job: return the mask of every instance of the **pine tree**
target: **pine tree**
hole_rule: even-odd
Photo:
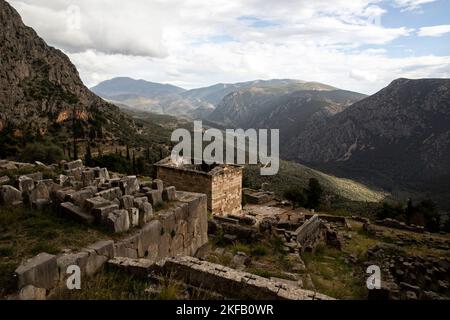
[[[126,149],[126,159],[129,160],[130,160],[130,154],[129,147],[127,144]]]
[[[133,151],[132,166],[133,174],[137,174],[136,169],[137,169],[136,167],[136,163],[135,152]]]

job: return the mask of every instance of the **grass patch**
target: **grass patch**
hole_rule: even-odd
[[[104,230],[86,226],[61,216],[52,210],[38,211],[33,209],[18,207],[12,208],[0,207],[0,233],[1,237],[0,262],[0,288],[9,288],[8,282],[10,275],[21,262],[40,253],[45,252],[52,254],[58,254],[63,249],[68,249],[77,250],[82,248],[91,243],[109,238],[108,234]],[[5,294],[4,291],[0,296]]]

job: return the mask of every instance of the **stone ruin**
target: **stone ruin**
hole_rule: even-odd
[[[202,261],[193,257],[181,256],[179,257],[173,257],[162,260],[156,264],[150,264],[147,260],[138,259],[118,258],[110,260],[109,264],[113,267],[147,278],[157,275],[169,276],[173,280],[177,280],[194,288],[212,293],[216,299],[272,300],[334,300],[331,298],[322,294],[288,285],[280,281],[266,278],[205,261]]]
[[[98,224],[119,235],[118,240],[101,240],[77,251],[66,250],[57,255],[41,253],[18,266],[15,272],[18,292],[9,298],[16,299],[45,299],[64,286],[68,276],[67,267],[74,265],[79,266],[83,276],[90,276],[102,270],[107,264],[135,272],[136,270],[157,271],[163,276],[170,275],[190,286],[196,286],[224,298],[273,299],[330,299],[329,297],[288,285],[275,279],[267,279],[240,271],[198,260],[192,256],[202,256],[208,242],[207,198],[205,194],[177,191],[174,186],[165,187],[162,180],[156,179],[151,181],[141,182],[134,176],[125,176],[109,172],[104,168],[90,168],[83,165],[81,160],[52,165],[53,169],[61,168],[64,173],[53,179],[44,179],[41,172],[20,176],[15,179],[4,179],[5,183],[13,184],[0,186],[0,201],[2,205],[17,206],[23,205],[38,208],[54,207],[63,216],[89,225]],[[259,236],[252,227],[255,223],[255,219],[238,215],[228,217],[216,217],[229,222],[237,219],[247,227],[243,227],[231,223],[220,226],[228,233],[245,232],[240,236],[248,239]],[[157,211],[157,207],[165,207],[163,203],[168,203],[167,208]]]
[[[181,164],[173,163],[170,157],[160,161],[155,165],[157,178],[162,180],[174,186],[179,190],[188,191],[206,194],[208,199],[208,208],[214,215],[241,214],[242,210],[242,166],[228,164],[224,165],[205,165]]]
[[[300,254],[304,252],[313,252],[318,244],[322,242],[337,249],[341,249],[341,241],[336,230],[331,226],[330,222],[335,222],[347,225],[347,220],[343,217],[311,214],[300,212],[294,212],[287,214],[283,213],[270,217],[261,217],[249,215],[228,215],[224,217],[216,216],[209,220],[208,232],[212,235],[222,234],[225,241],[231,243],[238,241],[246,243],[254,243],[268,237],[276,237],[282,239],[284,244],[284,250],[288,253]]]
[[[165,187],[163,181],[159,180],[140,182],[136,176],[125,176],[109,172],[104,168],[90,168],[83,165],[82,160],[70,162],[63,162],[59,165],[64,172],[55,179],[43,179],[42,172],[19,176],[13,181],[14,185],[0,185],[0,204],[11,206],[30,206],[36,208],[53,207],[63,216],[89,225],[94,224],[102,225],[112,233],[122,235],[119,240],[99,241],[77,252],[67,252],[57,256],[43,253],[26,261],[16,269],[16,274],[19,292],[17,298],[26,299],[44,298],[64,283],[67,266],[78,265],[84,275],[91,275],[99,271],[106,262],[114,257],[143,258],[153,263],[167,257],[182,255],[193,256],[208,243],[207,226],[207,203],[205,195],[178,191],[172,186]],[[16,165],[7,167],[11,169],[17,169]],[[54,164],[53,169],[59,167]]]

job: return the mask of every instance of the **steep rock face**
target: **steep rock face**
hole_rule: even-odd
[[[424,79],[418,80],[398,79],[376,94],[353,105],[321,125],[310,127],[289,142],[289,158],[309,163],[313,163],[323,168],[337,167],[353,176],[364,175],[368,178],[372,175],[384,175],[395,181],[426,181],[432,179],[439,179],[450,174],[450,79]]]
[[[67,123],[72,123],[74,117],[80,122],[85,130],[93,130],[96,135],[113,137],[121,134],[119,128],[124,126],[134,131],[133,122],[120,113],[117,107],[107,103],[88,90],[83,84],[75,67],[66,55],[59,50],[48,46],[36,33],[33,29],[24,25],[20,16],[6,1],[0,0],[0,121],[0,130],[11,129],[16,136],[44,135],[48,132],[57,135]]]

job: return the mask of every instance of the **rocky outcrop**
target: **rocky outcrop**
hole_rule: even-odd
[[[376,94],[354,104],[342,112],[337,114],[325,122],[309,127],[300,135],[293,137],[289,143],[289,152],[285,154],[291,159],[312,164],[319,168],[372,182],[385,187],[398,187],[399,183],[428,191],[432,190],[422,185],[429,181],[432,189],[440,191],[445,190],[450,172],[450,91],[450,79],[422,79],[416,80],[398,79]]]
[[[60,51],[47,45],[36,33],[32,28],[25,26],[19,14],[5,0],[0,0],[0,52],[1,60],[0,77],[0,132],[19,137],[26,136],[45,135],[49,132],[55,135],[65,126],[71,126],[74,120],[80,123],[86,133],[90,132],[97,137],[114,137],[123,135],[122,131],[130,131],[126,134],[132,134],[136,132],[133,122],[121,113],[117,107],[106,102],[88,90],[81,81],[77,70],[66,55]]]

